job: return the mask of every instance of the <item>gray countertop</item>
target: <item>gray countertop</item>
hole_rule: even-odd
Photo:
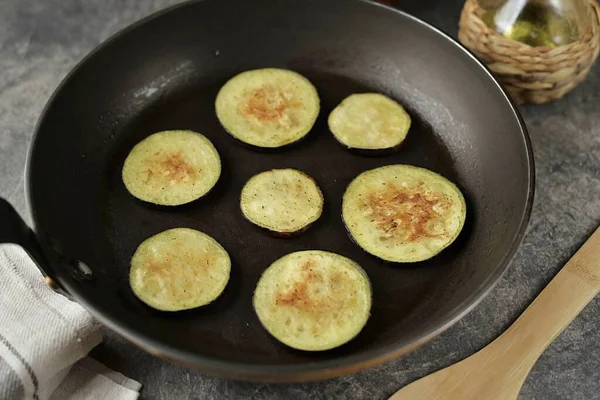
[[[533,214],[526,237],[507,274],[487,298],[471,313],[441,336],[405,357],[354,375],[317,383],[269,385],[238,382],[206,376],[174,365],[145,353],[106,330],[104,342],[92,352],[95,357],[109,366],[143,383],[141,399],[214,398],[246,398],[261,399],[324,398],[383,399],[411,381],[456,362],[486,345],[508,327],[556,273],[600,222],[600,63],[597,63],[587,80],[564,99],[547,105],[520,107],[533,140],[537,173],[537,189]],[[69,70],[88,52],[111,34],[138,19],[177,1],[168,0],[1,0],[0,5],[0,196],[6,198],[27,218],[22,175],[27,147],[38,116],[51,93]],[[600,399],[600,314],[600,301],[591,302],[539,359],[525,383],[520,399]],[[400,0],[400,7],[455,36],[462,0]]]

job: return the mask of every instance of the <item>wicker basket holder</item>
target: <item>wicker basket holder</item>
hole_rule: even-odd
[[[485,24],[482,19],[484,11],[475,0],[466,0],[459,22],[459,41],[471,50],[494,72],[517,103],[544,103],[560,98],[584,80],[599,53],[600,41],[600,8],[596,0],[585,0],[589,5],[590,18],[591,22],[581,34],[579,41],[555,48],[545,47],[534,47],[506,38]]]

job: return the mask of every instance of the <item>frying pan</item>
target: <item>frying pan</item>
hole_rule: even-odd
[[[491,289],[505,270],[524,233],[533,202],[534,168],[530,142],[520,115],[496,80],[469,52],[440,31],[402,12],[364,1],[210,0],[184,3],[148,17],[112,37],[84,59],[59,86],[41,115],[29,152],[26,173],[27,196],[34,223],[35,235],[6,203],[2,202],[1,240],[20,243],[32,254],[47,276],[109,328],[153,354],[202,371],[231,378],[270,381],[323,379],[356,371],[407,353],[442,332],[471,310]],[[341,196],[349,181],[366,169],[393,163],[411,164],[431,169],[455,182],[467,198],[468,213],[466,226],[454,244],[430,261],[407,265],[385,264],[361,250],[348,237],[340,216]],[[361,264],[372,280],[373,306],[369,323],[354,340],[334,350],[312,353],[289,349],[268,335],[253,312],[251,298],[261,272],[284,254],[305,249],[323,249],[343,254]],[[268,66],[294,69],[309,78],[318,89],[322,107],[318,122],[305,140],[293,147],[274,152],[258,152],[236,143],[220,126],[213,110],[216,92],[230,77],[244,70]],[[129,258],[145,238],[171,227],[190,227],[210,234],[229,251],[233,263],[231,279],[224,293],[211,305],[190,311],[171,313],[154,311],[136,299],[128,285]],[[215,144],[223,160],[223,176],[209,196],[186,206],[171,208],[152,207],[134,199],[126,190],[119,175],[128,151],[145,136],[164,129],[190,129],[203,133]],[[315,178],[326,196],[323,217],[301,236],[291,239],[275,238],[245,222],[239,210],[239,193],[244,182],[257,172],[276,167],[295,167]],[[343,149],[327,130],[326,116],[346,95],[368,91],[384,92],[404,105],[414,120],[403,148],[395,154],[377,157],[358,156]]]

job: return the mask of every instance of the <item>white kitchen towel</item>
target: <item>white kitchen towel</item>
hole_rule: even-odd
[[[43,276],[24,250],[19,246],[12,244],[1,244],[0,249],[0,399],[18,400],[23,399],[45,400],[50,399],[108,399],[121,400],[138,399],[141,384],[111,370],[87,356],[88,352],[102,340],[98,324],[82,306],[53,291],[45,282]]]

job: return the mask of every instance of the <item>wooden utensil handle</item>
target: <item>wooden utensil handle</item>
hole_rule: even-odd
[[[496,350],[501,359],[503,364],[517,366],[529,370],[544,350],[598,293],[600,289],[600,228],[597,229],[588,240],[568,262],[512,326],[491,344]]]

